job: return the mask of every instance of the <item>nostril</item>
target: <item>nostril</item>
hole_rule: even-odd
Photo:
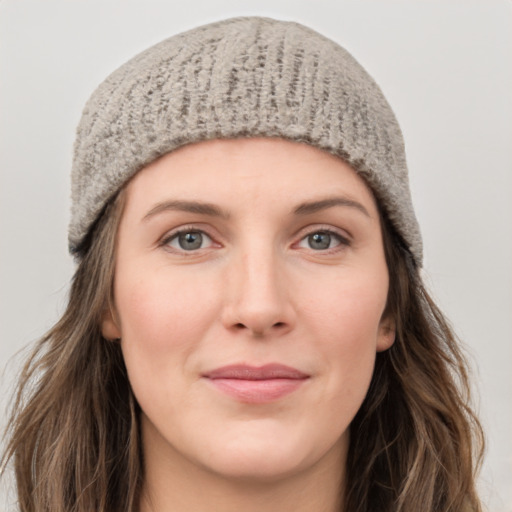
[[[238,330],[241,330],[249,328],[243,323],[241,322],[238,323],[234,324],[234,328]],[[277,322],[271,326],[273,327],[271,328],[282,328],[286,326],[286,323],[282,322]]]

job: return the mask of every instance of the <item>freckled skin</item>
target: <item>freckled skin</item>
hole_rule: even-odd
[[[349,436],[349,425],[360,406],[370,383],[376,352],[389,348],[394,339],[393,321],[382,317],[387,299],[388,279],[378,214],[373,196],[361,178],[344,162],[314,147],[277,139],[247,139],[203,142],[185,147],[161,158],[138,173],[127,187],[127,204],[119,227],[115,280],[115,319],[106,313],[102,327],[106,338],[120,338],[131,385],[142,410],[141,420],[146,469],[145,489],[151,489],[156,504],[161,496],[200,506],[179,475],[193,475],[193,488],[214,489],[222,485],[273,486],[295,482],[318,482],[309,492],[333,497],[342,477]],[[310,375],[306,383],[282,399],[261,404],[244,404],[213,387],[203,375],[208,371],[234,362],[260,366],[267,363],[284,363]],[[156,205],[170,200],[191,201],[212,204],[223,212],[223,216],[170,209],[145,217]],[[365,212],[352,206],[338,205],[303,214],[293,213],[299,204],[335,197],[347,198],[363,206]],[[185,235],[176,235],[177,230],[194,234],[193,250],[187,250]],[[195,249],[199,232],[201,245]]]

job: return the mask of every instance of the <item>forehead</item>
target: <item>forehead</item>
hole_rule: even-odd
[[[310,199],[314,196],[341,195],[364,202],[372,211],[376,209],[373,193],[362,178],[345,162],[330,153],[304,143],[295,142],[279,138],[249,138],[245,139],[219,139],[192,144],[170,153],[153,162],[140,171],[127,186],[128,198],[139,203],[162,199],[167,195],[180,196],[190,199],[231,201],[236,202],[237,198],[251,198],[258,201],[299,202]]]

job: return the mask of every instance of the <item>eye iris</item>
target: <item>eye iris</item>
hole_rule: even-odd
[[[327,233],[323,232],[318,232],[308,236],[308,242],[311,248],[320,250],[329,248],[331,241],[331,235]]]
[[[203,241],[203,237],[201,233],[197,232],[186,232],[188,233],[183,233],[179,235],[178,240],[180,247],[185,250],[192,250],[197,249],[201,247]]]

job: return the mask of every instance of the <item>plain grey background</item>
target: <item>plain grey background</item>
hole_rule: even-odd
[[[74,131],[86,99],[107,74],[136,53],[173,34],[201,24],[236,15],[255,14],[302,22],[341,43],[365,66],[381,86],[396,113],[404,132],[414,201],[425,241],[425,279],[466,345],[474,369],[472,378],[488,440],[488,450],[480,484],[482,498],[492,512],[512,512],[512,155],[512,2],[508,0],[407,0],[397,1],[375,0],[189,0],[177,2],[159,0],[0,0],[0,339],[1,411],[5,408],[13,386],[13,377],[22,358],[14,354],[37,338],[55,322],[64,309],[68,284],[74,267],[67,250],[66,232],[69,215],[69,172]],[[9,510],[6,492],[0,495],[0,510]]]

